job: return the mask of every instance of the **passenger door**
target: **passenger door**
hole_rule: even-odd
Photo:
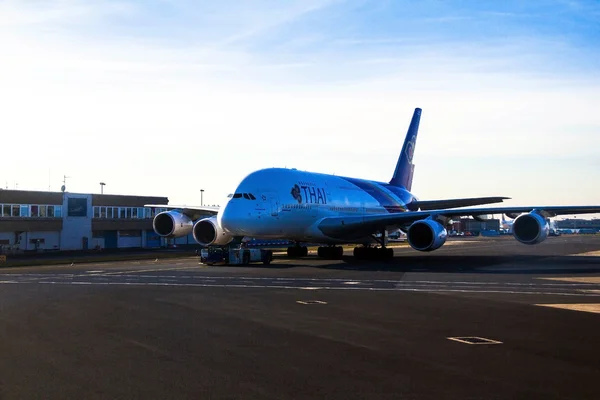
[[[273,194],[269,194],[268,196],[269,198],[269,202],[270,206],[271,216],[276,217],[278,217],[279,213],[279,200],[277,195]]]

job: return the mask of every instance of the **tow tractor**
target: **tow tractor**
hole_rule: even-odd
[[[211,246],[200,250],[200,262],[207,265],[247,265],[251,263],[256,263],[261,262],[265,265],[269,265],[272,260],[272,251],[263,249],[236,247],[223,247]]]

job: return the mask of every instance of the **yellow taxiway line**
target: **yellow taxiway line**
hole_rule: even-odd
[[[583,283],[600,284],[600,276],[593,276],[589,277],[581,276],[577,276],[575,277],[551,277],[537,278],[540,279],[557,281],[574,282],[579,283]]]
[[[535,304],[536,306],[540,306],[556,308],[570,310],[587,312],[596,313],[600,313],[600,304],[596,303],[578,303],[576,304]]]

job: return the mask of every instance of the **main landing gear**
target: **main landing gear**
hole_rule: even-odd
[[[297,246],[292,246],[287,248],[287,256],[291,258],[304,257],[308,256],[308,248],[305,246],[295,245]]]
[[[360,247],[355,247],[353,253],[355,258],[359,260],[389,260],[394,257],[394,253],[392,248],[382,247],[366,247],[362,246]]]
[[[329,246],[325,247],[318,247],[318,251],[317,253],[319,257],[329,259],[341,259],[343,255],[343,248],[339,246]]]
[[[318,247],[317,254],[320,258],[333,259],[341,259],[343,255],[343,248],[338,246],[322,246]],[[308,255],[308,248],[305,246],[296,245],[287,248],[287,253],[288,257],[292,258],[305,257]]]
[[[371,247],[366,245],[359,247],[355,247],[353,253],[355,258],[361,260],[390,260],[394,257],[394,253],[392,248],[386,247],[387,243],[387,231],[384,230],[380,236],[373,235],[373,239],[377,241],[382,247]]]

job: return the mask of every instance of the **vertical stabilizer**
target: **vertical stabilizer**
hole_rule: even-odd
[[[420,108],[416,108],[413,115],[395,170],[392,178],[389,183],[396,186],[401,186],[409,190],[411,189],[414,170],[414,164],[412,163],[413,155],[415,150],[416,142],[420,120],[422,110]]]

